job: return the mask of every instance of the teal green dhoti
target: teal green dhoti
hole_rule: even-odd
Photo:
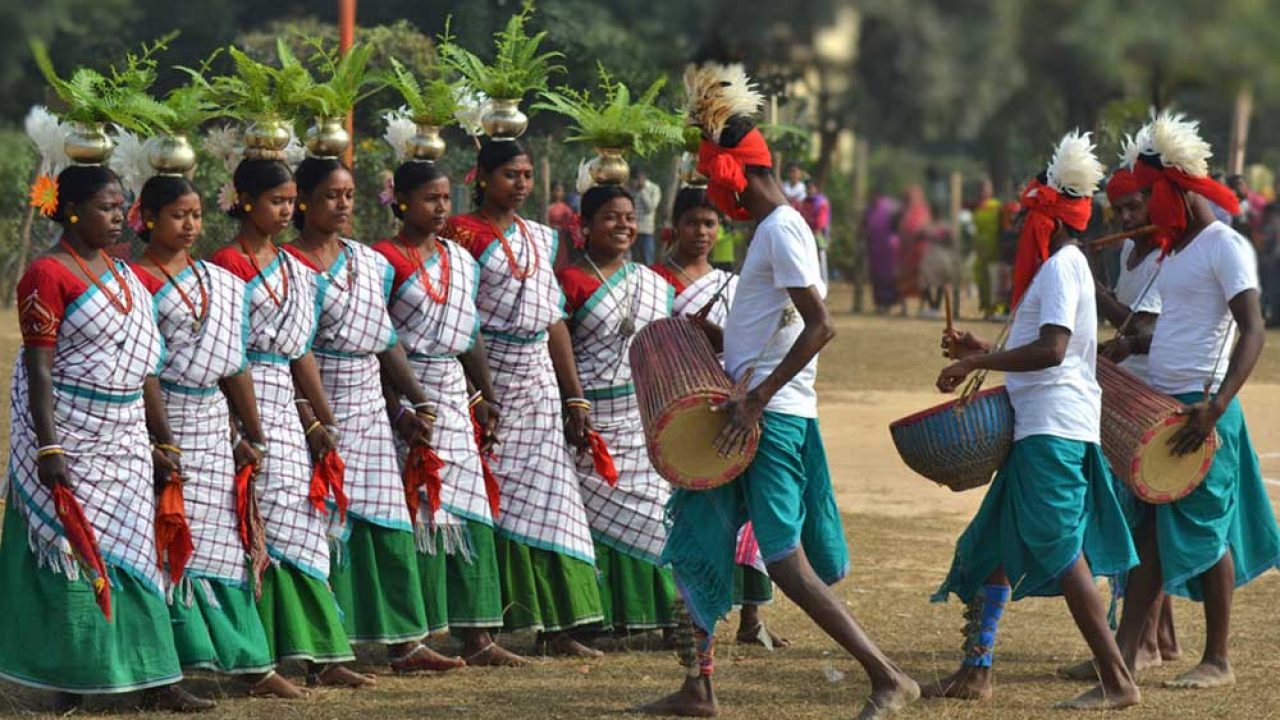
[[[989,488],[980,509],[958,541],[949,575],[933,596],[935,602],[945,601],[951,593],[968,603],[997,569],[1003,568],[1010,581],[1014,601],[1029,596],[1053,596],[1061,594],[1059,580],[1083,553],[1095,576],[1119,577],[1139,563],[1125,515],[1117,499],[1109,467],[1099,444],[1037,434],[1017,441]]]
[[[766,565],[785,558],[802,547],[813,570],[826,584],[834,584],[848,574],[849,560],[842,521],[836,504],[817,419],[765,411],[762,434],[756,456],[744,474],[733,482],[708,491],[675,490],[667,506],[671,525],[661,562],[670,565],[694,623],[708,631],[732,609],[735,597],[735,553],[738,529],[750,519]]]
[[[1233,399],[1216,425],[1220,443],[1210,470],[1199,487],[1180,501],[1155,506],[1155,518],[1165,592],[1199,601],[1205,595],[1201,576],[1219,562],[1228,550],[1233,554],[1236,587],[1247,583],[1269,569],[1280,567],[1280,535],[1270,500],[1266,492],[1257,456],[1249,436],[1239,399]],[[1181,402],[1191,404],[1203,400],[1199,392],[1174,396]]]

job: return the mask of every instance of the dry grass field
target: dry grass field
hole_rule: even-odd
[[[962,608],[957,604],[931,605],[927,598],[945,574],[956,536],[981,499],[981,491],[954,494],[913,475],[898,458],[885,427],[894,419],[942,400],[931,388],[941,362],[936,349],[941,322],[850,315],[848,290],[837,290],[830,301],[837,310],[839,336],[820,362],[821,419],[854,563],[852,574],[836,590],[891,656],[922,681],[951,671],[958,660]],[[295,703],[248,699],[240,686],[203,674],[190,681],[193,690],[223,698],[211,718],[313,718],[362,720],[404,718],[573,718],[620,717],[626,708],[675,688],[680,670],[668,652],[614,652],[597,661],[538,660],[524,669],[465,669],[438,677],[380,677],[377,689],[361,691],[327,690]],[[775,653],[732,646],[731,624],[722,627],[717,677],[724,719],[755,718],[813,720],[854,716],[868,688],[858,666],[782,597],[765,611],[769,623],[795,644]],[[1203,643],[1203,619],[1198,605],[1178,600],[1175,611],[1185,659],[1141,676],[1145,703],[1122,714],[1131,719],[1280,718],[1280,574],[1270,573],[1238,593],[1232,631],[1237,687],[1194,694],[1161,689],[1160,682],[1192,666]],[[1063,716],[1050,705],[1081,691],[1081,686],[1055,678],[1053,669],[1088,656],[1061,599],[1041,599],[1011,605],[1002,625],[997,651],[996,696],[990,703],[922,702],[900,716],[904,718],[996,718],[1012,720]],[[1245,407],[1274,501],[1280,499],[1280,335],[1273,335],[1262,365],[1244,394]],[[48,696],[0,683],[0,715],[29,716],[47,711]],[[130,698],[94,698],[82,712],[135,718]],[[0,317],[0,362],[6,375],[16,347],[14,316],[3,313]],[[514,650],[529,651],[531,637],[502,638]],[[374,670],[382,659],[373,654],[361,658]],[[992,336],[999,327],[986,324],[981,330]],[[440,638],[438,647],[452,648],[450,639]],[[3,404],[5,435],[7,440],[7,403]]]

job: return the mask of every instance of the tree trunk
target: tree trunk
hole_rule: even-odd
[[[853,289],[852,311],[856,313],[863,312],[867,271],[866,264],[866,238],[864,237],[862,219],[865,215],[869,190],[869,142],[864,138],[860,138],[855,141],[854,190],[851,206],[853,234],[851,278]]]
[[[1227,174],[1243,174],[1245,163],[1248,133],[1253,103],[1253,96],[1251,84],[1245,83],[1238,89],[1235,97],[1229,154],[1228,153]]]

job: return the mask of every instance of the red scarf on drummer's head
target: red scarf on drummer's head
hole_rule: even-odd
[[[1106,186],[1106,193],[1109,201],[1113,207],[1122,199],[1132,194],[1140,192],[1146,189],[1139,181],[1133,172],[1127,169],[1120,168],[1113,173]],[[1162,256],[1169,252],[1169,236],[1165,233],[1156,233],[1152,239],[1155,245],[1160,248]]]
[[[700,144],[697,171],[708,178],[708,198],[723,213],[732,219],[741,221],[750,220],[751,216],[740,204],[737,197],[747,186],[745,168],[749,166],[772,167],[772,160],[769,148],[762,134],[757,128],[752,128],[734,148],[723,147],[704,138]]]
[[[1037,179],[1033,179],[1021,195],[1020,204],[1027,211],[1019,238],[1013,271],[1013,290],[1012,301],[1015,306],[1029,286],[1037,271],[1049,256],[1050,241],[1058,220],[1079,231],[1086,227],[1091,216],[1092,197],[1075,198],[1058,191]]]
[[[1185,234],[1187,226],[1187,209],[1185,192],[1193,192],[1224,209],[1233,216],[1240,212],[1238,199],[1233,191],[1209,177],[1194,177],[1177,168],[1164,166],[1157,159],[1150,156],[1140,155],[1132,172],[1137,189],[1150,190],[1150,199],[1148,205],[1150,221],[1159,228],[1154,234],[1155,242],[1163,249],[1169,248]]]

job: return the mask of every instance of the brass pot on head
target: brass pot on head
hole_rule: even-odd
[[[442,158],[446,150],[446,143],[441,136],[441,126],[427,123],[416,123],[416,134],[408,140],[407,154],[413,160],[434,162]]]
[[[528,125],[529,119],[519,108],[519,98],[512,99],[506,98],[495,98],[490,100],[481,117],[481,124],[486,134],[493,140],[513,140],[521,136],[525,131]]]
[[[194,169],[197,160],[195,151],[185,135],[164,135],[153,138],[147,143],[147,160],[158,175],[182,176]]]
[[[590,162],[588,166],[592,179],[597,185],[620,185],[626,183],[630,177],[630,169],[621,148],[596,148],[597,157]]]
[[[697,156],[689,152],[684,152],[681,157],[678,170],[679,178],[685,185],[692,187],[705,187],[708,183],[708,178],[697,170]]]
[[[342,155],[350,144],[350,136],[346,129],[344,118],[320,118],[307,130],[305,138],[305,145],[311,156],[316,158],[331,159],[337,158]]]
[[[108,159],[117,144],[106,134],[103,123],[76,123],[72,131],[64,141],[64,150],[72,162],[79,165],[100,165]]]
[[[244,141],[246,146],[245,157],[251,159],[285,160],[284,150],[288,145],[292,135],[288,126],[283,120],[268,118],[254,121],[244,130]]]

